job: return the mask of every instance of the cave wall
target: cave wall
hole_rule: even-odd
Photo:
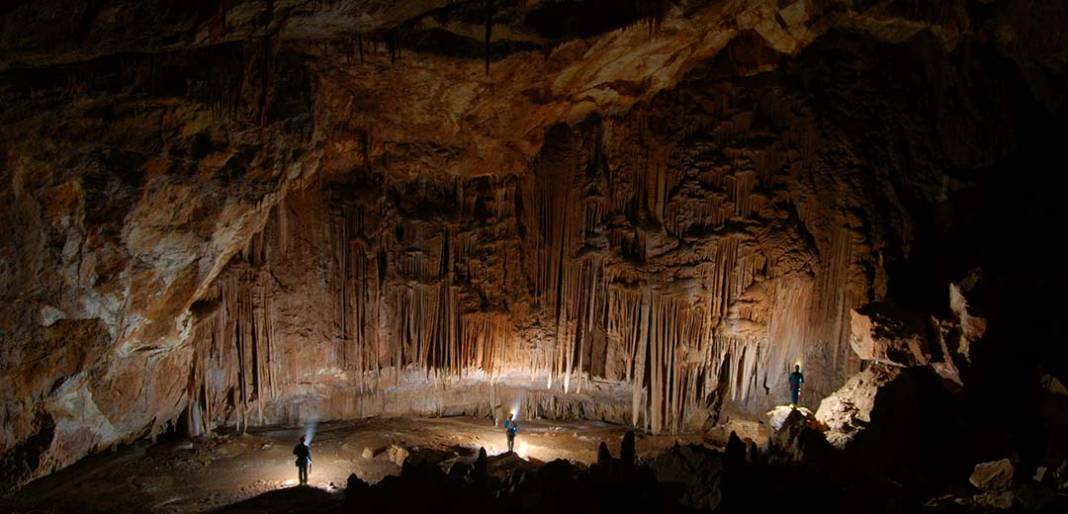
[[[1016,145],[1014,107],[1020,87],[1049,110],[1063,109],[1065,34],[1044,29],[1067,17],[1055,4],[951,2],[932,10],[906,2],[634,2],[593,26],[586,10],[538,2],[502,5],[488,16],[476,6],[433,1],[365,4],[237,1],[218,4],[81,2],[66,16],[50,2],[17,2],[0,10],[0,184],[0,301],[0,467],[21,483],[105,447],[170,430],[381,414],[492,413],[494,405],[519,402],[527,415],[604,418],[666,432],[694,426],[725,412],[757,413],[782,400],[786,368],[800,359],[806,368],[810,402],[836,388],[859,364],[848,350],[848,309],[889,297],[915,300],[944,288],[961,262],[932,272],[939,227],[968,214],[946,209],[983,179],[968,170],[990,169]],[[998,75],[1019,83],[1009,95]]]
[[[240,244],[263,226],[260,218],[291,182],[316,165],[317,154],[300,152],[312,140],[309,89],[297,87],[287,91],[286,102],[268,102],[255,79],[265,72],[261,61],[234,46],[209,51],[182,51],[164,56],[118,55],[66,66],[10,73],[3,85],[3,228],[3,314],[0,318],[3,401],[1,447],[16,456],[1,466],[18,478],[29,469],[46,470],[69,464],[69,456],[85,454],[112,443],[159,432],[184,409],[185,374],[174,372],[188,367],[188,353],[182,349],[190,299],[211,281]],[[291,67],[291,76],[308,78],[299,65]],[[24,446],[27,439],[47,442],[41,447]]]
[[[704,75],[624,116],[553,128],[529,172],[466,178],[438,173],[407,180],[369,166],[322,178],[307,190],[290,195],[215,286],[198,332],[198,356],[209,356],[199,369],[228,376],[224,383],[197,376],[193,389],[216,398],[199,408],[234,422],[228,391],[236,387],[244,404],[234,412],[243,420],[251,407],[259,417],[265,401],[304,402],[308,399],[276,388],[315,381],[327,369],[351,391],[391,391],[397,368],[416,368],[444,383],[473,371],[500,377],[529,376],[527,388],[553,390],[562,404],[591,380],[633,390],[609,419],[663,431],[700,423],[725,404],[753,415],[783,401],[787,371],[797,362],[805,363],[813,400],[834,389],[859,365],[848,350],[848,310],[876,298],[880,269],[863,226],[871,220],[855,213],[867,203],[859,172],[821,161],[818,129],[806,105],[773,84],[742,88],[709,70]],[[321,413],[335,418],[351,411]]]

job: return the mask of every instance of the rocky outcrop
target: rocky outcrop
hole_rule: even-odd
[[[987,329],[987,319],[977,314],[974,303],[971,298],[982,279],[980,270],[974,268],[963,281],[956,283],[951,283],[949,293],[949,306],[952,313],[949,330],[945,330],[938,333],[944,338],[943,347],[950,351],[961,356],[966,360],[970,359],[970,351],[973,343],[983,338]]]
[[[721,483],[724,470],[721,454],[696,445],[676,446],[659,455],[649,464],[660,483],[665,487],[677,486],[681,488],[679,502],[683,505],[701,512],[715,511],[720,505],[722,497]]]
[[[908,323],[915,320],[903,320],[898,316],[869,309],[851,311],[851,347],[860,359],[898,366],[926,365],[931,359],[926,336],[926,327],[921,323]]]
[[[407,449],[392,444],[386,451],[388,458],[388,460],[399,467],[403,465],[408,458],[410,453]]]
[[[813,414],[809,409],[802,407],[778,406],[765,414],[769,427],[773,430],[781,430],[786,424],[787,420],[796,411],[803,417],[807,419],[811,418]]]
[[[871,422],[871,414],[876,406],[876,400],[880,390],[897,378],[900,372],[892,366],[874,365],[849,378],[845,385],[833,394],[821,400],[819,408],[814,417],[828,429],[826,436],[829,443],[838,448],[845,448],[859,432],[864,430]]]
[[[839,390],[822,399],[815,417],[828,428],[827,439],[834,447],[845,448],[872,420],[871,416],[882,391],[891,388],[906,368],[928,368],[942,378],[951,390],[958,391],[964,385],[961,370],[968,371],[970,349],[973,343],[982,339],[986,330],[986,320],[976,314],[968,298],[979,286],[981,277],[978,270],[973,270],[962,282],[950,284],[947,304],[950,315],[943,318],[904,312],[883,304],[873,304],[851,311],[850,345],[857,356],[868,364],[864,370],[850,377]],[[906,401],[884,393],[881,402]]]
[[[807,409],[790,409],[780,421],[776,420],[778,426],[772,433],[767,445],[766,451],[771,462],[783,464],[794,463],[804,463],[809,466],[820,468],[825,465],[829,458],[830,447],[823,433],[825,429],[812,415]]]
[[[1014,466],[1008,458],[995,461],[987,462],[976,464],[975,468],[969,479],[970,483],[981,490],[989,492],[1002,492],[1010,489],[1013,484]]]
[[[969,362],[969,353],[974,342],[981,340],[986,330],[986,320],[974,313],[974,307],[970,306],[967,292],[976,287],[980,278],[977,270],[973,270],[965,281],[950,284],[948,304],[951,315],[943,319],[932,315],[924,319],[923,315],[898,311],[887,305],[873,304],[851,311],[851,347],[860,359],[897,367],[929,366],[948,382],[963,387],[961,368],[966,368]]]
[[[1017,466],[1009,458],[976,464],[969,480],[970,484],[980,491],[970,495],[947,495],[936,498],[927,503],[927,507],[940,511],[990,512],[995,511],[1028,512],[1056,512],[1065,508],[1068,504],[1063,494],[1058,494],[1055,484],[1044,480],[1044,468],[1039,468],[1039,472],[1030,480],[1026,480],[1019,476]]]

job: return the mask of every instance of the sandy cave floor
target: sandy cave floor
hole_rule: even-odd
[[[218,436],[210,439],[166,441],[152,444],[147,441],[88,458],[54,474],[34,482],[0,504],[19,513],[84,512],[142,512],[165,513],[210,511],[271,491],[296,485],[297,472],[291,450],[305,427],[266,427],[250,429],[246,434]],[[351,472],[372,484],[401,470],[390,458],[390,446],[442,450],[454,453],[458,460],[473,460],[480,445],[491,455],[506,451],[505,433],[488,419],[457,417],[453,418],[381,418],[319,424],[312,443],[313,461],[310,477],[311,485],[327,492],[340,492]],[[541,420],[522,422],[516,448],[521,457],[545,461],[561,458],[588,464],[596,460],[597,445],[604,439],[615,455],[627,427],[599,422],[557,422]],[[650,458],[676,443],[715,445],[698,434],[681,435],[638,435],[637,449],[640,456]],[[375,456],[365,458],[365,447]]]

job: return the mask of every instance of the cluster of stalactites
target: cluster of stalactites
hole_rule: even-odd
[[[216,309],[197,325],[193,350],[192,367],[187,388],[188,402],[187,411],[189,432],[202,435],[221,423],[233,423],[239,428],[264,422],[264,404],[276,395],[276,376],[280,370],[275,339],[270,284],[264,283],[265,275],[250,270],[238,276],[232,276],[213,285],[211,293],[203,300],[217,303]]]
[[[775,144],[752,147],[730,144],[755,129],[753,113],[730,113],[730,99],[715,103],[717,121],[688,149],[658,142],[640,113],[631,123],[611,126],[612,137],[634,144],[616,144],[625,155],[607,156],[601,136],[590,138],[575,130],[549,137],[532,173],[510,177],[459,179],[431,184],[434,201],[449,202],[447,214],[407,218],[392,206],[384,185],[374,201],[342,199],[325,208],[333,311],[331,333],[338,365],[354,378],[357,393],[374,393],[380,378],[413,366],[424,371],[428,381],[446,381],[476,370],[492,376],[522,370],[565,394],[580,393],[591,378],[626,381],[633,387],[631,422],[656,432],[680,430],[690,413],[724,399],[740,402],[773,389],[813,340],[837,345],[845,339],[843,318],[851,301],[844,292],[851,266],[850,231],[837,231],[815,279],[772,276],[768,260],[747,234],[728,231],[728,221],[746,222],[764,206],[760,189],[780,174],[795,174],[814,153],[815,129],[789,130]],[[235,418],[245,421],[274,391],[278,363],[273,360],[271,283],[261,271],[287,252],[293,222],[283,201],[274,220],[241,256],[247,277],[216,283],[221,309],[198,331],[197,358],[190,391],[206,420]],[[696,228],[704,230],[698,252],[668,269],[653,263],[652,238],[682,237]],[[798,115],[774,95],[761,101],[760,116],[786,127],[798,125]],[[500,292],[479,290],[472,280],[508,287],[520,281],[519,298],[488,298]],[[763,290],[764,304],[738,300],[755,287]],[[289,381],[299,372],[277,375]]]

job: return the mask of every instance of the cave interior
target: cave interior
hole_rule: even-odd
[[[12,0],[0,8],[0,509],[15,512],[490,512],[758,512],[801,505],[829,512],[1064,512],[1068,510],[1068,343],[1064,319],[1066,266],[1041,264],[1062,256],[1064,143],[1068,141],[1068,3],[1052,0]],[[317,431],[310,487],[295,486],[290,444]],[[519,421],[518,451],[509,452],[502,423],[511,415]],[[796,403],[790,397],[795,368],[805,376]]]

